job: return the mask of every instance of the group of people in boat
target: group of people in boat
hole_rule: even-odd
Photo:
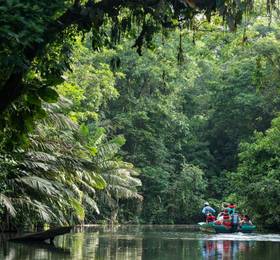
[[[206,223],[210,223],[214,222],[217,225],[223,225],[228,227],[232,227],[234,226],[237,228],[243,225],[253,225],[248,215],[244,215],[240,213],[236,210],[236,205],[233,203],[227,203],[223,205],[223,210],[217,215],[217,219],[215,216],[216,211],[210,206],[208,202],[204,202],[204,207],[202,210],[203,215],[204,213]]]

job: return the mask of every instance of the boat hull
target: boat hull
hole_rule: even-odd
[[[240,232],[247,233],[251,233],[256,230],[256,226],[254,225],[242,225],[240,228]]]
[[[197,224],[199,225],[201,231],[204,232],[211,233],[215,233],[214,225],[213,221],[212,223],[201,222]]]
[[[243,225],[240,227],[234,226],[230,226],[220,225],[213,223],[209,223],[201,222],[197,224],[200,226],[200,230],[204,232],[211,233],[233,233],[238,232],[247,233],[251,233],[255,231],[256,230],[256,226],[254,225]]]

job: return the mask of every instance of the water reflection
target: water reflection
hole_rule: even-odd
[[[37,244],[26,244],[7,242],[0,243],[0,259],[7,260],[44,260],[42,259],[55,260],[73,259],[77,260],[88,259],[108,260],[106,259],[121,260],[154,260],[209,259],[220,259],[224,260],[231,259],[273,259],[277,259],[280,253],[280,235],[265,236],[259,235],[245,236],[241,234],[231,235],[227,236],[223,235],[206,235],[198,232],[188,231],[186,227],[173,227],[121,226],[112,228],[108,227],[93,227],[74,231],[76,232],[59,237],[55,241],[55,247],[45,243]],[[271,239],[275,242],[266,241]]]
[[[221,260],[233,259],[231,260],[240,259],[241,254],[242,255],[248,255],[253,248],[256,243],[257,242],[251,241],[244,241],[222,240],[216,241],[208,240],[203,240],[205,241],[201,241],[202,254],[203,258],[212,259],[223,259]]]

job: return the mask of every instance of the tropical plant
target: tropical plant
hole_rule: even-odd
[[[104,188],[106,184],[103,178],[95,172],[95,166],[91,159],[91,154],[89,150],[84,147],[79,139],[79,129],[76,124],[60,112],[61,108],[58,104],[54,105],[47,104],[45,108],[49,116],[38,124],[36,129],[30,136],[30,142],[29,146],[15,151],[11,154],[6,154],[1,157],[1,166],[4,170],[5,178],[2,178],[2,186],[6,187],[1,194],[2,201],[8,212],[14,217],[17,212],[20,216],[20,220],[25,221],[29,219],[30,223],[34,223],[42,221],[49,223],[61,223],[59,224],[71,223],[84,220],[85,214],[83,206],[86,202],[94,211],[99,212],[97,205],[94,199],[95,190]],[[33,216],[28,218],[25,216]]]
[[[96,193],[96,198],[101,210],[99,217],[88,206],[87,210],[87,221],[94,221],[97,219],[108,219],[112,222],[118,221],[117,216],[120,205],[118,200],[136,199],[138,204],[142,198],[138,193],[137,189],[141,186],[141,182],[137,177],[138,174],[131,163],[124,162],[119,155],[121,147],[125,144],[125,140],[123,136],[109,136],[105,128],[110,128],[110,121],[103,120],[104,116],[103,111],[107,108],[107,104],[119,96],[118,90],[114,86],[119,79],[124,78],[124,74],[120,72],[113,72],[108,64],[107,65],[105,60],[116,53],[113,51],[105,50],[101,53],[93,53],[86,45],[79,42],[79,46],[73,56],[72,73],[65,73],[66,81],[58,87],[58,92],[72,101],[72,105],[66,111],[71,118],[80,125],[80,131],[83,137],[86,146],[92,153],[91,159],[94,165],[96,173],[103,177],[107,184],[105,189]]]
[[[93,159],[93,161],[96,166],[97,172],[103,177],[107,184],[105,189],[97,191],[97,200],[102,210],[99,219],[108,219],[112,223],[118,223],[118,215],[120,207],[120,201],[131,199],[136,200],[135,203],[140,203],[143,197],[139,194],[138,189],[142,185],[140,180],[137,176],[139,175],[132,164],[126,162],[115,156],[119,153],[122,146],[125,142],[124,136],[118,136],[111,140],[106,141],[96,145],[98,151],[97,155]],[[104,139],[107,137],[103,132],[99,138]]]

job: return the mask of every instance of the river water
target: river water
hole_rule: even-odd
[[[46,243],[42,244],[35,244],[17,243],[2,241],[0,245],[0,260],[62,260],[66,259],[75,260],[87,259],[106,260],[175,260],[188,259],[192,260],[199,259],[230,259],[275,260],[280,259],[280,234],[243,234],[239,233],[233,234],[206,234],[193,230],[188,226],[120,226],[116,227],[100,226],[90,226],[92,227],[76,228],[72,233],[62,236],[56,237],[54,247]]]

